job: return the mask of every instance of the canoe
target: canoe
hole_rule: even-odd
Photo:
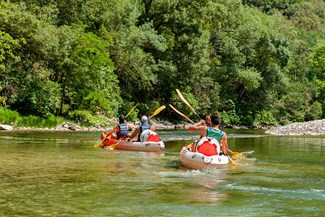
[[[217,155],[207,156],[201,153],[197,152],[192,152],[190,148],[191,144],[186,146],[185,146],[181,149],[180,154],[180,159],[181,165],[187,168],[194,169],[200,169],[221,168],[226,168],[230,166],[231,165],[228,156],[222,155]]]
[[[103,146],[106,147],[113,145],[114,149],[117,150],[137,151],[148,152],[160,152],[164,151],[165,147],[164,142],[160,140],[161,141],[148,141],[142,142],[134,141],[118,140],[114,139],[110,136],[102,142]],[[102,140],[107,136],[103,132],[101,136]]]

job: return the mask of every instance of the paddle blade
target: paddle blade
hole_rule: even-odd
[[[119,143],[115,143],[117,144],[113,144],[109,146],[111,149],[116,149],[116,148]]]
[[[229,150],[229,152],[231,155],[233,159],[241,159],[246,158],[246,156],[238,152],[233,152]]]
[[[117,144],[113,144],[109,146],[105,146],[105,148],[107,151],[114,150],[115,150],[117,146],[119,143],[115,143]]]
[[[177,89],[176,90],[176,91],[181,100],[195,113],[194,109],[193,108],[189,103],[184,97],[181,92]]]
[[[164,105],[155,110],[155,112],[148,118],[150,119],[158,114],[167,107]]]
[[[184,97],[181,92],[177,89],[176,90],[176,91],[181,100],[189,107],[198,118],[199,121],[201,119],[194,109]]]
[[[100,141],[100,142],[94,145],[94,148],[100,148],[102,141]]]
[[[231,162],[232,166],[235,166],[236,164],[237,163],[233,160],[232,160],[230,156],[228,156],[229,161]]]
[[[194,124],[194,122],[184,114],[179,111],[170,104],[169,105],[175,112],[179,114],[191,123]]]

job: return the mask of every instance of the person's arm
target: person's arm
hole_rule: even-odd
[[[227,133],[226,135],[225,131],[222,137],[220,142],[221,144],[221,148],[223,153],[226,154],[228,153],[228,148],[227,137]]]
[[[188,132],[199,132],[201,136],[204,136],[202,137],[206,136],[206,132],[207,128],[205,125],[205,121],[203,120],[202,120],[199,122],[191,125],[188,130],[190,131]]]
[[[131,124],[127,123],[127,126],[128,130],[132,130],[133,126]]]
[[[140,131],[140,128],[139,127],[135,129],[130,136],[130,139],[132,139],[138,135]]]
[[[118,126],[117,125],[113,127],[111,131],[108,132],[107,130],[107,135],[110,135],[118,130]]]

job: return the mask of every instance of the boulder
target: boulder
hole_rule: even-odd
[[[0,124],[0,130],[13,130],[13,127],[9,125]]]

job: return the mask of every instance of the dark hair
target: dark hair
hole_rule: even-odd
[[[119,117],[119,123],[121,124],[125,122],[125,117],[126,116],[122,115],[120,116]]]
[[[211,114],[210,119],[212,124],[215,125],[220,125],[221,123],[221,116],[218,114],[219,115],[215,114]]]

